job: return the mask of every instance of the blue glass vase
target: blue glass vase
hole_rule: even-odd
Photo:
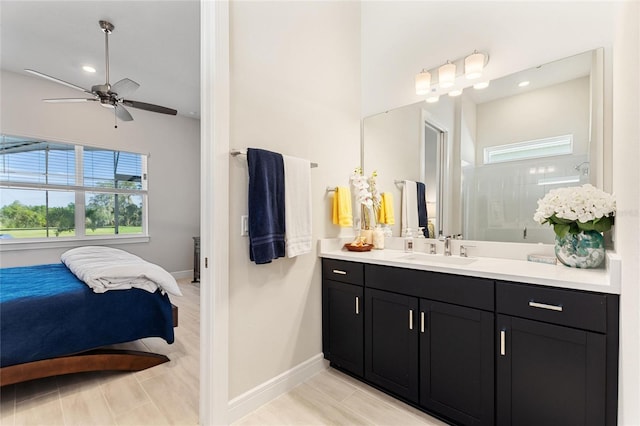
[[[572,234],[568,233],[563,237],[556,236],[555,247],[555,253],[558,260],[566,266],[578,268],[596,268],[600,266],[604,260],[605,256],[604,239],[603,235],[599,232],[595,231],[583,231],[577,234]]]

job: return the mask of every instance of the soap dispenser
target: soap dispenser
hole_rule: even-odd
[[[412,230],[408,227],[405,232],[404,243],[404,251],[407,252],[413,252],[413,247],[414,243]]]

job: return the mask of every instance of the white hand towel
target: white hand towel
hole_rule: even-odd
[[[411,229],[414,236],[417,235],[419,228],[418,214],[417,197],[417,186],[415,181],[405,180],[404,183],[404,187],[402,193],[402,218],[401,231],[403,236],[406,229]]]
[[[284,163],[285,187],[285,227],[286,233],[285,240],[287,257],[291,258],[303,254],[310,253],[312,245],[311,184],[310,161],[294,157],[283,155]]]

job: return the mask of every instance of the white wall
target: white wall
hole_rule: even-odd
[[[483,151],[485,147],[526,141],[569,134],[573,134],[573,154],[578,155],[588,154],[589,141],[589,77],[584,77],[559,84],[477,105],[476,164],[483,164]]]
[[[483,75],[492,79],[599,47],[610,48],[612,43],[615,6],[613,2],[517,1],[364,1],[362,5],[362,110],[364,116],[420,101],[421,97],[415,95],[414,76],[423,68],[429,69],[470,54],[475,49],[488,52],[491,57]],[[610,56],[610,49],[604,52]]]
[[[422,136],[422,104],[415,104],[366,118],[363,123],[363,134],[369,148],[364,151],[364,172],[368,177],[375,170],[378,176],[376,181],[378,192],[389,192],[393,195],[395,223],[391,228],[394,236],[401,236],[401,206],[402,186],[395,185],[394,180],[406,180],[421,181],[421,161],[415,154],[421,152],[423,143]]]
[[[236,148],[257,147],[308,159],[320,165],[312,173],[313,239],[337,236],[340,230],[330,222],[330,198],[326,191],[327,186],[347,185],[349,175],[360,162],[359,142],[360,138],[360,6],[358,2],[320,2],[239,1],[230,3],[231,146]],[[321,353],[321,269],[315,246],[312,253],[292,259],[276,259],[271,264],[256,265],[249,261],[247,237],[240,237],[240,215],[247,214],[247,193],[248,177],[246,159],[238,156],[230,162],[229,327],[229,397],[233,399]]]
[[[614,47],[613,152],[613,189],[616,195],[617,207],[615,230],[615,244],[617,252],[622,258],[621,332],[619,425],[640,425],[640,273],[638,264],[640,259],[640,170],[640,123],[638,119],[640,115],[640,2],[627,2],[618,17]]]
[[[80,103],[68,104],[54,104],[41,102],[42,97],[77,97],[77,91],[44,80],[11,72],[1,71],[1,92],[0,131],[6,134],[31,137],[148,154],[149,193],[149,242],[117,246],[162,266],[172,272],[187,271],[193,268],[193,236],[199,235],[199,145],[199,120],[177,116],[168,116],[130,108],[135,121],[118,124],[118,128],[114,130],[114,120],[109,111],[97,105]],[[58,262],[60,254],[69,247],[35,250],[2,251],[2,267]]]

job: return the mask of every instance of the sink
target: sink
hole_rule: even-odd
[[[476,261],[476,259],[463,257],[453,256],[436,255],[423,253],[410,253],[412,254],[405,255],[398,258],[398,260],[410,261],[424,263],[435,263],[453,265],[467,265],[472,263]]]

